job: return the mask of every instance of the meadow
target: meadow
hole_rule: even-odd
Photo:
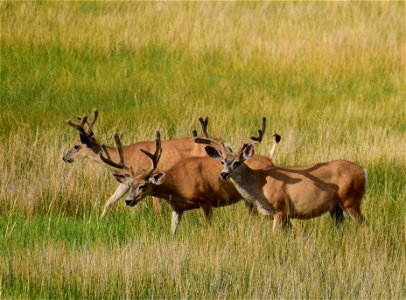
[[[37,298],[169,298],[255,298],[381,298],[406,299],[406,218],[406,118],[405,11],[403,2],[234,2],[23,2],[1,1],[0,6],[1,27],[0,68],[0,299]],[[328,215],[306,221],[293,220],[294,233],[273,234],[271,220],[247,214],[243,202],[215,210],[211,226],[205,224],[201,211],[185,212],[176,237],[170,236],[170,208],[164,204],[162,214],[155,216],[150,198],[131,209],[120,200],[102,221],[98,219],[104,203],[118,185],[103,167],[86,160],[65,164],[61,157],[78,138],[77,132],[65,124],[65,120],[84,113],[90,114],[95,106],[101,114],[94,130],[99,141],[113,145],[112,133],[118,131],[124,144],[153,139],[155,130],[159,129],[163,140],[190,136],[199,116],[209,116],[209,131],[236,146],[256,132],[263,114],[269,120],[265,140],[256,150],[266,155],[271,145],[271,134],[277,131],[283,138],[276,151],[275,163],[282,166],[305,165],[336,159],[348,159],[368,169],[369,185],[361,207],[370,224],[361,228],[347,219],[338,230]]]

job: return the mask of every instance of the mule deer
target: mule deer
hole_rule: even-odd
[[[95,108],[93,118],[90,122],[85,114],[76,118],[81,122],[77,124],[68,119],[67,124],[79,131],[79,140],[63,157],[64,161],[70,163],[79,158],[88,158],[109,168],[112,172],[116,180],[120,182],[119,186],[110,198],[106,202],[102,211],[101,218],[105,215],[110,207],[128,192],[130,186],[126,177],[120,173],[122,170],[108,164],[106,165],[100,158],[99,153],[103,151],[109,159],[117,159],[119,155],[114,148],[103,145],[97,141],[93,132],[93,128],[98,116],[98,112]],[[203,145],[197,145],[194,140],[190,139],[176,139],[162,142],[162,147],[164,151],[158,170],[167,170],[183,159],[190,157],[206,157],[206,153]],[[154,146],[154,141],[143,141],[128,146],[122,147],[122,152],[128,166],[132,167],[135,173],[141,173],[144,169],[149,167],[149,163],[148,158],[139,151],[142,148],[150,151]],[[203,134],[206,138],[210,138],[207,131],[208,119],[200,117],[199,120]],[[158,198],[153,197],[155,213],[159,213],[160,209],[160,202]],[[262,135],[265,130],[266,118],[262,119]],[[275,147],[273,147],[270,153],[274,153]]]
[[[86,158],[106,166],[101,160],[99,156],[100,151],[104,151],[109,158],[117,159],[117,154],[114,148],[100,144],[96,139],[93,131],[93,127],[98,117],[98,110],[95,109],[93,118],[90,122],[86,115],[76,117],[81,122],[77,124],[68,119],[66,122],[67,124],[79,131],[79,141],[75,143],[73,147],[67,151],[63,158],[65,162],[70,163],[79,158]],[[182,159],[193,156],[206,156],[204,149],[201,145],[197,145],[190,139],[179,139],[163,142],[163,147],[165,150],[165,154],[162,158],[160,166],[164,169],[169,168]],[[138,151],[142,148],[151,149],[155,143],[151,141],[143,141],[123,147],[123,153],[129,166],[133,168],[135,172],[140,172],[149,165],[148,159]],[[120,182],[119,186],[111,197],[106,202],[102,211],[101,218],[105,215],[108,209],[117,201],[127,193],[130,187],[125,177],[118,172],[117,168],[107,165],[112,172],[115,179]],[[202,126],[203,134],[208,137],[207,130],[208,118],[200,118],[199,120]],[[158,198],[153,197],[155,212],[159,214],[160,210],[160,202]]]
[[[136,174],[129,168],[124,165],[124,160],[120,159],[120,164],[127,173],[131,174],[132,184],[131,191],[126,201],[127,205],[133,206],[146,197],[150,195],[166,199],[172,210],[172,219],[171,228],[172,234],[175,234],[184,211],[201,208],[207,221],[210,222],[213,207],[219,207],[233,204],[243,199],[242,197],[230,182],[220,180],[218,174],[221,169],[221,165],[207,157],[193,157],[185,159],[179,162],[165,172],[155,171],[158,164],[159,155],[151,154],[144,150],[140,150],[152,160],[152,167],[147,171],[140,174]],[[250,164],[252,168],[265,167],[269,167],[273,166],[271,158],[257,155],[252,159]],[[159,153],[160,143],[159,131],[156,138],[156,153]],[[116,140],[118,152],[120,153],[121,144]],[[256,140],[260,142],[262,138],[263,131]],[[118,139],[117,134],[114,139]],[[107,159],[103,158],[108,163]]]
[[[255,205],[259,213],[273,217],[273,230],[292,227],[289,218],[306,219],[316,217],[328,212],[334,217],[338,223],[343,221],[343,210],[347,212],[354,221],[361,223],[366,220],[361,212],[361,201],[365,192],[367,181],[367,171],[353,162],[338,160],[326,162],[304,167],[276,167],[264,168],[255,170],[249,166],[249,162],[254,156],[254,144],[244,144],[238,152],[234,153],[220,141],[201,138],[197,142],[207,144],[205,149],[209,157],[221,160],[224,168],[217,174],[223,180],[232,182],[245,200]]]

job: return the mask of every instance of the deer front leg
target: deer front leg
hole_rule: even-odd
[[[254,215],[255,211],[255,207],[254,204],[253,204],[249,202],[244,200],[244,202],[245,206],[249,213],[249,214]]]
[[[292,225],[290,222],[288,217],[282,213],[277,213],[273,215],[273,232],[275,233],[284,230],[290,230],[292,229]]]
[[[177,228],[180,222],[183,212],[183,211],[175,209],[172,212],[171,230],[173,237],[176,234]]]
[[[106,214],[108,209],[118,200],[130,189],[130,185],[126,183],[120,183],[120,184],[114,193],[106,202],[104,206],[104,208],[100,217],[101,220],[105,215]]]
[[[161,199],[156,197],[152,197],[153,201],[153,209],[156,215],[160,215],[161,213]]]
[[[200,208],[202,209],[207,223],[209,224],[211,223],[212,211],[212,206],[211,202],[203,202],[199,203]]]

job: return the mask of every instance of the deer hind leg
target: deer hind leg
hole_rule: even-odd
[[[107,212],[108,209],[117,201],[130,189],[130,185],[126,183],[120,183],[120,184],[114,193],[106,202],[104,206],[104,208],[100,217],[100,219],[104,217]]]
[[[284,217],[286,218],[283,218],[283,226],[282,228],[286,231],[293,231],[293,227],[291,222],[290,221],[288,217]]]
[[[152,197],[153,201],[153,209],[156,215],[161,215],[161,199],[156,197]]]
[[[330,215],[333,219],[336,225],[343,223],[344,219],[344,214],[342,208],[340,206],[336,205],[331,211],[330,209]]]
[[[361,211],[359,203],[355,205],[348,207],[346,207],[345,210],[347,212],[354,222],[356,222],[359,224],[365,224],[367,223],[366,220]]]

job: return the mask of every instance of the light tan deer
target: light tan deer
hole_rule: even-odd
[[[353,162],[338,160],[321,163],[305,167],[276,167],[264,168],[255,170],[248,165],[254,154],[254,144],[244,144],[238,152],[234,153],[220,141],[201,138],[197,142],[207,144],[206,151],[209,157],[221,160],[224,168],[217,174],[223,180],[232,182],[245,200],[255,205],[258,211],[264,215],[273,216],[273,230],[276,231],[282,228],[291,228],[290,218],[307,219],[319,216],[327,212],[334,216],[338,222],[343,222],[342,210],[346,211],[355,222],[362,223],[365,219],[361,212],[361,201],[365,192],[367,181],[367,171]]]
[[[159,131],[157,132],[156,143],[156,150],[154,154],[149,153],[143,149],[140,150],[152,160],[152,167],[140,174],[135,173],[131,168],[125,165],[123,156],[120,154],[120,163],[116,163],[101,154],[101,159],[112,166],[122,167],[123,174],[131,174],[132,186],[131,191],[126,201],[127,205],[133,206],[149,195],[155,196],[167,200],[173,211],[171,228],[172,234],[175,234],[184,211],[201,208],[207,221],[210,221],[213,207],[219,207],[232,204],[243,199],[241,196],[230,182],[223,182],[218,176],[222,166],[215,161],[207,157],[193,157],[182,160],[169,169],[164,172],[156,171],[161,151]],[[268,157],[256,155],[252,159],[250,164],[252,168],[265,167],[269,167],[273,165],[272,160]],[[122,147],[117,134],[114,134],[118,153],[122,152]],[[255,141],[262,142],[263,130],[259,129],[259,137],[252,137]],[[262,128],[264,129],[264,118]],[[273,147],[271,153],[274,151],[275,147]],[[194,132],[195,138],[197,138],[195,131]],[[164,149],[161,153],[165,153]]]

